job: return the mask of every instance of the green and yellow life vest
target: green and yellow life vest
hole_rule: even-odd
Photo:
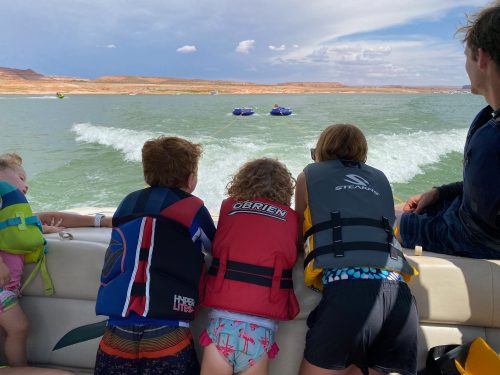
[[[42,234],[42,225],[38,217],[33,214],[30,206],[23,193],[14,186],[4,181],[0,181],[0,250],[8,253],[24,255],[24,259],[25,263],[36,263],[35,268],[22,285],[21,292],[29,284],[39,270],[40,270],[44,286],[45,294],[50,295],[54,293],[52,281],[48,272],[45,255],[47,251],[47,247],[46,242]]]

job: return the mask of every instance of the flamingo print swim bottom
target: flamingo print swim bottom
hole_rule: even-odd
[[[274,358],[277,354],[279,350],[278,346],[275,341],[275,332],[270,329],[249,323],[222,318],[211,318],[207,328],[200,336],[199,341],[200,345],[205,346],[214,343],[220,353],[223,355],[233,368],[233,373],[239,373],[254,365],[265,353],[270,358]]]

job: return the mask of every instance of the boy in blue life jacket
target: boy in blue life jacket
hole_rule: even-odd
[[[205,269],[203,252],[210,251],[215,229],[212,218],[200,199],[192,195],[197,183],[198,162],[202,151],[201,146],[181,138],[163,136],[146,142],[142,149],[142,161],[145,181],[150,187],[129,193],[119,205],[113,217],[113,230],[101,275],[101,283],[96,302],[96,314],[109,316],[106,329],[99,345],[96,359],[95,374],[107,375],[152,373],[198,375],[200,370],[189,326],[198,303],[198,290]]]

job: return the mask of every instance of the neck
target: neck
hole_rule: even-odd
[[[485,91],[484,96],[487,102],[492,108],[495,111],[500,109],[500,76],[497,72],[497,69],[495,65],[495,70],[493,74],[490,74],[489,80],[489,84],[487,86]]]

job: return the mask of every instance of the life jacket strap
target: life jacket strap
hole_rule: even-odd
[[[20,213],[18,213],[16,217],[12,218],[8,218],[8,219],[0,222],[0,229],[4,229],[11,226],[18,226],[19,230],[24,230],[26,229],[25,225],[39,225],[39,218],[36,216],[25,217]]]
[[[340,226],[367,226],[374,227],[386,230],[386,225],[383,221],[383,219],[386,219],[388,223],[388,220],[385,218],[381,219],[361,218],[340,218]],[[325,230],[332,229],[332,226],[334,226],[334,218],[314,225],[310,228],[304,233],[304,240],[307,240],[308,237],[315,233]],[[335,211],[331,213],[333,214],[339,211]]]
[[[44,295],[50,295],[54,294],[54,287],[53,282],[48,271],[46,260],[46,254],[48,250],[48,247],[45,241],[44,251],[41,255],[34,268],[24,282],[20,290],[21,294],[25,289],[32,281],[39,271],[42,279],[44,290]]]
[[[387,244],[376,242],[342,242],[340,245],[343,252],[348,251],[364,250],[373,251],[378,251],[391,254],[391,258],[396,259],[405,257],[402,251],[396,248],[391,244]],[[333,253],[334,244],[316,248],[311,252],[307,255],[304,261],[304,269],[315,258],[319,256]]]
[[[226,269],[224,277],[226,279],[250,283],[262,286],[272,287],[272,278],[274,274],[274,268],[262,266],[246,263],[228,260],[226,264]],[[281,276],[280,285],[281,289],[293,289],[292,269],[284,269]],[[220,262],[219,258],[213,258],[212,264],[207,273],[212,276],[217,276],[218,272],[219,272]]]
[[[332,250],[335,256],[336,257],[340,257],[344,256],[344,253],[342,245],[343,242],[342,237],[342,220],[340,216],[340,211],[335,211],[331,213],[331,218],[330,223],[331,221],[332,237]]]
[[[396,251],[396,248],[392,245],[394,238],[394,232],[393,228],[390,224],[388,218],[384,217],[382,217],[382,221],[384,225],[384,230],[386,231],[387,235],[387,241],[389,245],[388,248],[390,255],[391,259],[396,260],[398,259],[398,255]]]

